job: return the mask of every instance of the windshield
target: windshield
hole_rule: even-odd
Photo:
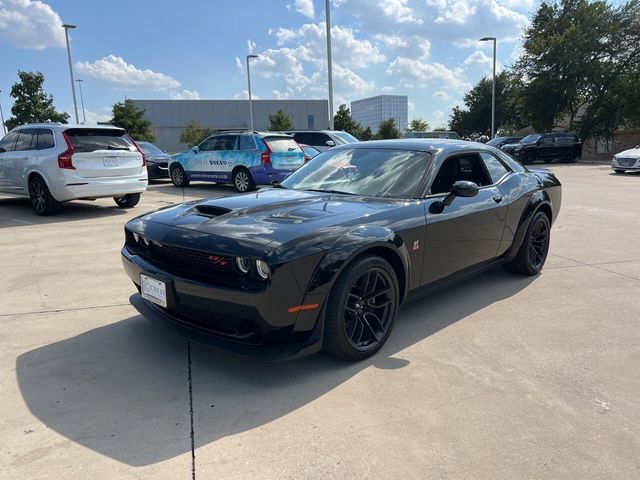
[[[350,134],[346,132],[340,131],[334,131],[332,133],[346,144],[359,142],[359,140]]]
[[[488,141],[486,144],[491,146],[495,146],[500,144],[500,142],[505,138],[503,137],[497,137],[493,139]]]
[[[337,150],[329,150],[317,156],[282,182],[281,187],[299,190],[309,190],[388,198],[412,198],[431,161],[431,155],[426,152],[399,150],[364,148],[346,148]]]
[[[148,154],[164,154],[164,152],[156,146],[153,144],[146,142],[138,142],[138,144],[143,151]]]
[[[541,138],[542,135],[540,134],[530,134],[522,139],[521,142],[522,143],[533,143],[537,141]]]

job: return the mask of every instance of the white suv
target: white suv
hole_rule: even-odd
[[[124,208],[134,207],[147,187],[148,181],[145,157],[135,142],[123,129],[110,126],[94,126],[45,123],[23,125],[12,130],[0,142],[0,193],[29,197],[36,213],[40,215],[51,215],[57,213],[60,203],[75,199],[93,199],[101,197],[113,197],[117,205]]]

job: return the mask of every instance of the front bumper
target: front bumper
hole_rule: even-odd
[[[122,251],[122,260],[125,271],[140,291],[140,273],[162,281],[167,285],[167,308],[158,306],[136,294],[130,298],[132,305],[148,320],[166,330],[195,342],[233,354],[268,361],[281,361],[305,356],[319,351],[322,346],[323,323],[320,309],[289,313],[285,307],[302,303],[306,296],[289,285],[285,287],[283,281],[291,275],[287,272],[280,272],[279,281],[274,273],[275,285],[271,284],[264,291],[240,291],[178,277],[161,270],[124,247]],[[281,293],[275,294],[271,293],[274,289]]]
[[[147,170],[149,179],[169,179],[168,166],[167,162],[162,163],[151,162],[147,162]]]

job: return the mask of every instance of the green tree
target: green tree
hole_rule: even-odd
[[[181,130],[179,138],[180,143],[185,144],[191,147],[200,143],[209,136],[214,133],[214,129],[202,126],[198,124],[195,120],[192,120]]]
[[[345,104],[341,104],[338,110],[334,116],[334,129],[344,131],[360,139],[363,133],[363,130],[361,125],[353,119],[349,108]]]
[[[372,140],[374,136],[372,131],[370,127],[366,127],[361,133],[359,137],[358,136],[359,140],[363,141],[367,141]]]
[[[639,121],[637,111],[626,109],[626,105],[638,104],[637,80],[640,74],[640,0],[632,0],[619,4],[602,0],[558,0],[550,2],[543,2],[535,14],[529,27],[524,31],[523,44],[523,53],[517,65],[518,74],[527,81],[522,92],[520,104],[530,123],[540,131],[551,129],[557,123],[567,124],[570,129],[577,129],[582,137],[587,138],[593,135],[610,133],[619,126]]]
[[[275,115],[269,115],[269,119],[270,123],[269,128],[270,131],[281,131],[288,130],[292,129],[292,124],[289,116],[284,113],[283,110],[278,110]]]
[[[145,111],[136,107],[132,100],[126,98],[124,102],[119,102],[113,105],[112,115],[112,119],[108,122],[112,125],[125,129],[134,140],[153,142],[155,139],[151,131],[152,124],[145,116]]]
[[[464,107],[456,106],[453,110],[449,122],[449,129],[457,133],[464,138],[477,138],[491,135],[492,78],[482,78],[464,97]],[[522,87],[521,82],[511,70],[505,70],[496,77],[496,127],[498,132],[508,132],[522,128],[526,125],[518,107]]]
[[[408,130],[413,132],[428,131],[430,127],[429,123],[423,119],[421,118],[414,118],[410,123]]]
[[[382,139],[396,139],[401,137],[401,133],[396,126],[394,118],[390,118],[383,121],[379,124],[379,128],[375,138]]]
[[[53,97],[45,93],[43,89],[44,77],[42,73],[36,72],[18,71],[19,82],[15,83],[11,89],[10,96],[14,98],[14,103],[11,109],[13,116],[6,120],[5,125],[9,130],[17,126],[28,123],[45,122],[54,122],[67,123],[69,116],[67,113],[57,111],[53,105]]]

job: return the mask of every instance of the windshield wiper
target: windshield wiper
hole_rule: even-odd
[[[110,145],[108,145],[107,148],[109,150],[130,151],[129,147],[118,147]]]
[[[307,191],[317,192],[324,193],[342,194],[349,195],[358,195],[355,193],[347,192],[335,190],[314,189],[313,189],[304,189]]]

